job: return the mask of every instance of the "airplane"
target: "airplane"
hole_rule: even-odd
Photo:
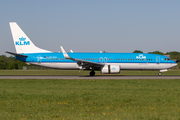
[[[42,49],[35,46],[34,44],[18,25],[16,22],[10,22],[10,27],[16,51],[16,53],[6,51],[6,53],[8,53],[15,56],[16,59],[27,63],[27,64],[31,64],[50,68],[66,70],[90,70],[90,76],[94,76],[95,75],[95,71],[101,71],[102,74],[116,74],[120,73],[121,70],[159,70],[159,71],[158,75],[161,76],[163,71],[164,72],[168,70],[167,69],[171,68],[177,65],[177,63],[168,57],[161,55],[156,54],[140,53],[108,53],[102,52],[98,53],[88,52],[90,53],[84,52],[66,52],[66,50],[61,46],[60,45],[61,52],[54,52]]]

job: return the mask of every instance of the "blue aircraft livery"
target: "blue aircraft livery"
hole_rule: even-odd
[[[10,26],[14,42],[15,41],[19,38],[19,40],[17,44],[15,44],[16,53],[10,52],[6,52],[13,55],[19,60],[30,64],[51,68],[69,70],[90,70],[90,75],[93,76],[95,75],[95,71],[101,71],[102,74],[113,74],[120,73],[121,70],[159,70],[159,74],[160,76],[162,71],[163,72],[167,71],[167,69],[171,68],[177,65],[176,61],[171,60],[167,57],[162,55],[153,54],[141,53],[88,53],[66,52],[64,48],[61,45],[60,48],[62,52],[53,52],[36,47],[21,29],[15,22],[10,22]],[[26,37],[16,38],[18,36],[24,36]],[[24,43],[25,42],[27,38],[28,38],[28,42]],[[19,31],[17,32],[14,31]],[[20,33],[18,34],[15,33]],[[31,42],[32,44],[29,43]]]

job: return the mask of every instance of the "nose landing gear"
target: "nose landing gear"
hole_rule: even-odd
[[[159,71],[158,76],[161,76],[163,74],[160,72]]]

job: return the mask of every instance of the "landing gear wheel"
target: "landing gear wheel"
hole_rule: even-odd
[[[160,72],[157,74],[160,76],[163,74]]]
[[[95,74],[94,70],[93,72],[92,70],[90,73],[90,76],[94,76]]]

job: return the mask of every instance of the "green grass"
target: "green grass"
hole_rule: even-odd
[[[1,120],[5,119],[9,120],[13,119],[17,119],[21,120],[30,119],[34,120],[35,119],[41,120],[58,119],[70,119],[81,120],[79,119],[90,120],[96,119],[105,120],[103,119],[112,120],[137,120],[141,119],[146,120],[175,120],[180,119],[180,80],[39,80],[33,79],[35,80],[0,80],[0,118]]]
[[[89,72],[91,71],[86,71],[70,70],[0,70],[0,75],[77,75],[81,76],[82,75],[89,75]],[[158,75],[158,72],[160,71],[136,71],[138,70],[131,71],[129,70],[125,71],[127,70],[123,70],[119,73],[121,74],[101,74],[100,71],[95,71],[96,73],[96,75],[109,75],[107,76],[112,75]],[[162,75],[180,75],[180,70],[170,70],[166,72],[163,72]]]

